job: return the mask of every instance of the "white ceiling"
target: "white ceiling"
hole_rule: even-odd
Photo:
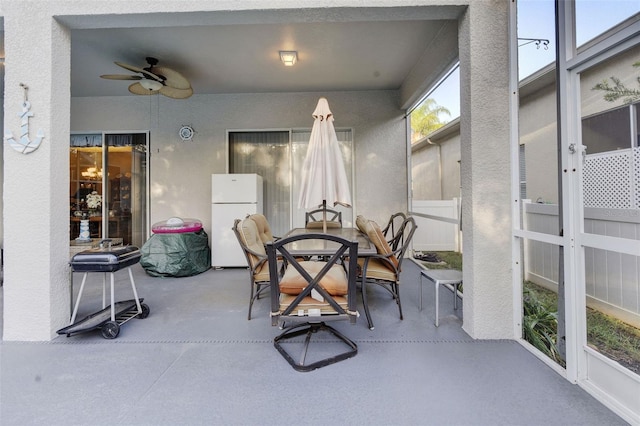
[[[442,64],[429,67],[433,81],[458,53],[435,56],[438,44],[452,44],[442,40],[445,27],[454,25],[461,9],[454,7],[422,7],[418,8],[335,9],[235,12],[199,14],[171,14],[95,17],[83,20],[79,17],[59,17],[61,21],[72,28],[71,85],[72,96],[132,96],[126,88],[132,82],[100,79],[100,74],[125,74],[129,72],[115,65],[114,60],[141,67],[146,66],[145,56],[159,58],[159,65],[175,69],[190,80],[195,94],[325,91],[400,89],[418,63],[430,62]],[[286,67],[279,61],[278,50],[297,50],[299,60],[294,67]]]

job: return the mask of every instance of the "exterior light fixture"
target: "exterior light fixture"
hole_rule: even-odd
[[[144,78],[143,79],[139,81],[140,85],[146,89],[150,91],[155,91],[160,90],[163,86],[161,82],[155,80]]]
[[[279,51],[281,61],[282,61],[285,66],[293,66],[297,61],[297,51]]]

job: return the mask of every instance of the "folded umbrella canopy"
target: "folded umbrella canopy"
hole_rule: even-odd
[[[306,156],[303,166],[301,189],[298,207],[308,209],[322,205],[325,210],[327,204],[335,205],[339,204],[351,208],[351,197],[343,160],[333,123],[334,119],[326,98],[321,97],[313,113],[314,121]],[[323,229],[326,233],[326,211],[323,215]]]

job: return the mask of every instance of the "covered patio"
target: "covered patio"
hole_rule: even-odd
[[[133,267],[138,291],[152,309],[149,317],[124,324],[117,340],[104,340],[98,331],[68,337],[60,336],[49,342],[3,342],[0,346],[2,376],[0,424],[129,424],[152,425],[241,424],[245,425],[294,424],[443,425],[487,424],[496,425],[610,425],[627,424],[577,385],[569,383],[514,340],[475,340],[462,330],[462,310],[454,311],[450,291],[441,292],[439,328],[434,327],[434,289],[429,285],[424,287],[424,309],[419,311],[419,266],[408,260],[404,265],[401,288],[405,320],[399,320],[395,304],[384,291],[370,291],[370,303],[377,327],[369,331],[363,314],[353,326],[343,322],[335,326],[357,343],[359,352],[354,358],[308,373],[295,372],[273,347],[272,339],[280,330],[270,325],[268,297],[255,302],[252,321],[246,319],[249,289],[245,268],[214,270],[189,278],[151,278],[137,265]],[[87,287],[83,316],[101,303],[100,278]],[[116,294],[129,295],[128,274],[117,273]]]
[[[4,251],[4,285],[1,290],[2,315],[0,424],[95,424],[132,421],[142,424],[267,424],[274,423],[451,424],[612,424],[637,421],[637,378],[617,369],[593,356],[583,341],[579,291],[568,292],[568,367],[564,370],[538,354],[522,340],[522,303],[519,249],[520,239],[532,237],[518,229],[516,167],[518,142],[516,1],[384,0],[331,0],[320,6],[310,0],[213,1],[209,0],[141,2],[50,0],[0,3],[5,57],[3,133],[16,135],[21,125],[17,112],[31,106],[30,135],[45,134],[42,145],[28,156],[5,144],[2,161],[2,247]],[[148,238],[151,224],[175,216],[200,218],[206,230],[212,229],[210,174],[230,172],[229,134],[235,131],[283,131],[292,147],[292,133],[310,127],[310,114],[319,96],[328,95],[339,123],[353,131],[353,217],[361,213],[383,224],[394,211],[413,211],[408,113],[456,61],[460,63],[460,166],[461,221],[464,225],[464,311],[453,312],[450,294],[442,292],[440,327],[434,327],[434,289],[425,286],[423,311],[418,309],[419,269],[407,261],[402,287],[405,321],[399,321],[394,304],[376,293],[369,298],[377,328],[369,331],[361,317],[356,327],[337,325],[360,346],[355,358],[304,376],[291,370],[272,347],[278,330],[270,326],[266,301],[255,303],[252,321],[247,321],[248,277],[244,269],[211,270],[192,278],[154,279],[135,266],[138,290],[152,310],[149,318],[125,325],[116,341],[106,341],[98,334],[64,338],[55,332],[68,324],[69,295],[70,134],[97,135],[106,148],[106,135],[128,132],[144,135],[144,208],[138,211]],[[157,55],[167,66],[184,72],[193,85],[194,96],[178,100],[157,96],[131,96],[126,85],[100,78],[100,74],[115,72],[113,61],[141,64],[147,55]],[[332,58],[342,71],[323,74],[352,77],[349,83],[315,86],[307,73],[300,84],[277,57],[279,50],[300,49],[299,71],[339,48],[348,46],[345,56]],[[307,32],[308,39],[328,41],[315,50],[291,45],[293,29],[326,27],[348,29],[347,35],[330,41]],[[607,44],[626,47],[638,33],[636,23]],[[248,70],[269,78],[255,86],[255,74],[249,75],[242,90],[226,84]],[[573,250],[573,235],[544,239]],[[367,40],[372,61],[349,62],[363,53],[362,43]],[[385,85],[388,65],[406,65]],[[185,124],[196,131],[188,142],[178,137]],[[392,35],[414,27],[417,31],[395,41]],[[351,35],[364,21],[370,32]],[[579,289],[579,277],[570,276],[573,289]],[[246,42],[233,50],[230,41]]]

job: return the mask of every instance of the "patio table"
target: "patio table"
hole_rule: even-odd
[[[309,239],[310,240],[301,240],[287,245],[288,249],[293,256],[326,256],[334,253],[338,245],[334,242]],[[370,256],[377,253],[376,249],[367,236],[361,232],[356,228],[329,228],[326,233],[344,238],[351,241],[355,240],[358,241],[358,257]],[[287,233],[285,237],[294,235],[318,233],[319,229],[294,228]]]
[[[451,285],[453,290],[453,299],[454,311],[457,307],[458,288],[462,283],[463,279],[462,272],[458,270],[448,269],[435,269],[431,270],[427,269],[421,269],[421,276],[420,301],[420,310],[422,310],[422,278],[425,278],[435,285],[435,326],[439,327],[439,287],[442,285]]]

